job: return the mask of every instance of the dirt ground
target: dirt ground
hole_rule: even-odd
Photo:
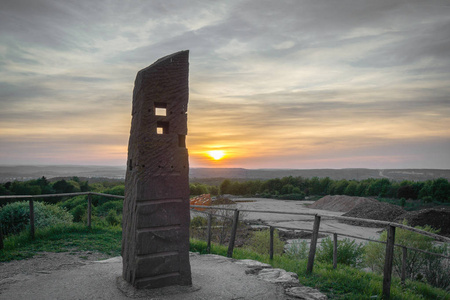
[[[0,262],[0,291],[10,284],[35,276],[49,273],[55,270],[69,270],[87,264],[92,261],[96,261],[106,259],[111,257],[105,254],[91,251],[71,251],[67,252],[54,253],[50,252],[39,252],[32,258],[8,262]]]
[[[357,237],[378,239],[383,228],[370,228],[345,224],[333,219],[327,218],[327,216],[340,216],[344,212],[339,212],[310,208],[314,201],[304,201],[278,200],[262,198],[233,198],[237,203],[237,207],[241,210],[255,210],[275,212],[285,212],[306,213],[313,214],[309,216],[297,215],[255,212],[246,212],[244,211],[240,214],[245,221],[253,223],[262,223],[268,225],[298,228],[298,230],[312,230],[314,218],[314,214],[318,214],[322,215],[320,226],[320,231],[325,231],[341,233],[346,233]],[[354,239],[360,242],[363,240]]]

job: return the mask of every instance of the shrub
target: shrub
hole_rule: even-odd
[[[0,209],[0,221],[4,235],[16,234],[25,229],[29,223],[30,219],[29,201],[22,201],[5,205],[5,206]],[[61,224],[71,224],[73,219],[71,214],[70,214],[64,209],[57,206],[40,202],[34,202],[35,226],[39,228]]]
[[[207,226],[207,219],[204,217],[198,216],[194,216],[196,217],[192,218],[190,224],[191,228],[193,228]]]
[[[302,260],[303,259],[307,259],[309,254],[309,248],[308,243],[304,240],[296,240],[291,243],[287,245],[285,253],[289,258]]]
[[[446,266],[447,262],[442,258],[411,250],[407,250],[406,277],[413,280],[425,278],[431,284],[438,287],[447,288],[449,283],[450,272]],[[448,254],[448,250],[446,246],[433,245],[433,238],[406,230],[397,227],[395,237],[395,243],[403,246],[420,249],[431,252]],[[385,249],[385,245],[371,242],[367,245],[365,258],[366,264],[374,271],[382,273],[384,267]],[[397,276],[401,276],[402,260],[402,251],[401,247],[394,247],[393,271]],[[422,227],[415,227],[423,230],[436,233],[429,225]],[[380,237],[380,241],[386,241],[387,234],[385,230]]]
[[[79,195],[81,196],[76,196],[68,199],[64,201],[58,203],[57,205],[68,210],[69,211],[76,207],[80,205],[86,205],[87,208],[88,199],[87,201],[87,196],[83,195]]]
[[[69,211],[73,216],[73,218],[74,222],[78,222],[82,221],[83,218],[86,214],[87,216],[87,204],[82,204],[78,205]]]
[[[268,230],[259,231],[253,232],[252,236],[250,240],[249,248],[253,251],[262,254],[268,254],[270,249],[270,231]],[[284,242],[280,240],[279,235],[277,230],[274,230],[274,239],[273,246],[274,254],[282,255],[284,248]]]
[[[108,224],[113,226],[120,225],[122,221],[122,215],[118,215],[115,210],[111,209],[112,210],[109,210],[105,219]]]
[[[342,240],[338,240],[337,257],[337,263],[347,265],[354,267],[359,267],[362,263],[365,251],[364,250],[364,245],[357,243],[353,240],[346,238]],[[317,250],[316,255],[317,260],[322,262],[331,263],[333,262],[333,254],[334,242],[330,237],[326,237],[328,238],[323,239],[320,245]]]
[[[97,207],[96,210],[97,215],[101,217],[105,216],[110,212],[108,211],[113,210],[118,214],[122,214],[123,210],[123,201],[121,200],[114,200],[116,201],[112,201],[106,202]]]

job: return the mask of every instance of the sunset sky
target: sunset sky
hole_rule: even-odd
[[[118,0],[101,1],[83,0],[1,0],[0,5],[0,164],[64,164],[125,165],[131,120],[131,99],[136,73],[161,57],[182,50],[190,50],[190,90],[187,143],[191,167],[296,168],[450,168],[450,1],[398,0],[290,0],[164,1]],[[221,160],[212,160],[207,151],[222,151],[226,155]]]

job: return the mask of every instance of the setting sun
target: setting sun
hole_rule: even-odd
[[[219,160],[223,158],[225,156],[225,152],[222,150],[211,150],[213,151],[208,151],[207,154],[212,158],[215,160]]]

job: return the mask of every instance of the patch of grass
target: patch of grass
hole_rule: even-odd
[[[29,233],[25,231],[17,235],[6,237],[4,241],[4,249],[0,251],[0,262],[24,259],[32,257],[38,252],[44,251],[49,252],[71,252],[74,248],[83,251],[98,251],[113,256],[120,255],[121,247],[121,240],[122,232],[120,226],[100,227],[93,226],[90,230],[86,225],[76,223],[66,226],[57,226],[46,228],[36,230],[34,241],[30,238]]]
[[[286,255],[275,255],[273,260],[270,260],[269,255],[259,254],[243,248],[236,248],[233,254],[233,258],[238,259],[251,259],[270,264],[275,268],[280,268],[297,274],[301,284],[315,288],[326,294],[331,299],[367,299],[374,297],[373,299],[381,299],[383,276],[373,273],[368,273],[353,267],[339,264],[337,269],[333,269],[332,265],[315,261],[313,273],[308,275],[306,272],[307,260],[300,260],[291,258]],[[400,280],[394,276],[391,288],[391,299],[402,299],[406,300],[415,299],[449,299],[448,293],[445,291],[420,282],[407,280],[405,285],[401,285]],[[206,254],[206,242],[191,239],[191,251]],[[210,253],[226,256],[228,247],[212,244]]]

